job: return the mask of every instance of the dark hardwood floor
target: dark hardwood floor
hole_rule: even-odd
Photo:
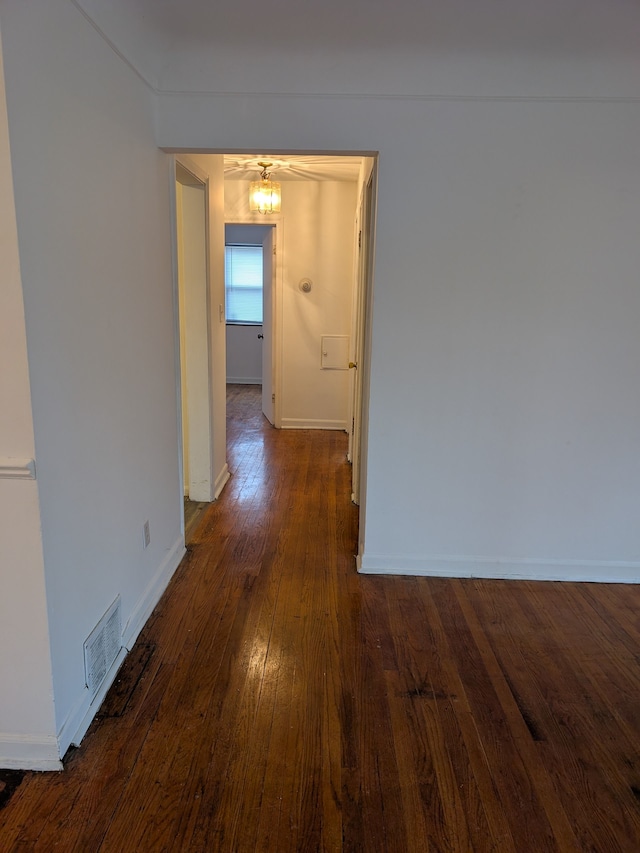
[[[207,509],[197,526],[186,557],[131,654],[82,745],[67,756],[63,773],[27,773],[0,812],[0,851],[144,852],[149,851],[365,851],[517,851],[640,851],[640,587],[360,576],[355,571],[357,511],[350,503],[350,469],[345,460],[346,436],[339,432],[275,431],[262,419],[257,388],[229,387],[229,458],[232,477],[221,498]]]

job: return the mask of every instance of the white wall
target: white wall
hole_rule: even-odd
[[[395,4],[332,0],[310,5],[301,16],[293,2],[281,2],[270,16],[269,38],[264,38],[264,22],[258,2],[227,7],[223,18],[208,4],[196,4],[188,20],[160,21],[173,36],[171,51],[158,50],[154,66],[159,89],[165,92],[204,92],[326,96],[422,97],[427,95],[462,97],[476,96],[531,97],[566,95],[574,97],[637,97],[640,74],[638,43],[640,12],[637,4],[619,0],[539,0],[481,0],[396,0]],[[125,50],[139,34],[135,13],[110,30]],[[146,33],[146,42],[163,36],[162,25]],[[88,9],[104,5],[100,0],[81,0]],[[135,52],[144,59],[144,49]]]
[[[173,304],[171,270],[168,157],[155,148],[153,94],[111,50],[73,5],[63,0],[37,0],[31,3],[5,2],[1,7],[7,98],[32,395],[57,734],[61,753],[87,724],[100,698],[90,708],[83,666],[83,642],[116,595],[122,595],[123,643],[131,644],[183,554],[178,456]],[[27,605],[15,615],[32,631],[44,630]],[[143,551],[142,528],[146,519],[150,521],[151,545]]]
[[[635,226],[640,219],[640,102],[562,99],[562,90],[548,99],[322,97],[216,96],[160,97],[158,139],[161,145],[211,145],[223,150],[380,151],[379,169],[366,531],[362,565],[365,570],[626,580],[640,579],[640,529],[633,513],[640,502],[640,400],[637,389],[640,244]]]
[[[59,766],[54,713],[43,557],[40,529],[40,511],[37,480],[19,478],[26,461],[35,457],[24,316],[6,108],[2,48],[0,42],[0,264],[2,283],[0,290],[0,589],[0,683],[3,687],[0,705],[0,767],[54,768]]]
[[[152,84],[165,93],[204,92],[326,96],[332,93],[342,96],[469,96],[539,97],[562,95],[576,97],[637,97],[640,77],[640,7],[626,0],[516,0],[420,0],[395,0],[394,5],[363,0],[326,0],[321,4],[307,4],[302,15],[292,0],[279,3],[270,13],[269,38],[265,38],[263,7],[257,0],[227,6],[222,17],[216,4],[190,1],[187,15],[180,3],[131,2],[127,0],[73,0],[87,10]]]
[[[282,211],[277,221],[277,264],[281,265],[280,276],[276,275],[278,291],[277,304],[278,320],[281,324],[281,403],[280,414],[282,428],[313,428],[346,429],[348,417],[349,374],[347,370],[327,370],[321,368],[321,336],[326,335],[350,335],[352,288],[356,184],[348,182],[286,181],[282,191]],[[225,212],[227,221],[236,222],[248,217],[249,182],[232,180],[225,183]],[[302,278],[312,279],[313,287],[310,293],[302,293],[298,286]]]

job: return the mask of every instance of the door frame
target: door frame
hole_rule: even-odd
[[[211,355],[211,282],[210,267],[209,176],[204,172],[184,154],[172,154],[170,160],[170,202],[172,281],[174,317],[174,364],[175,368],[178,439],[178,462],[181,532],[184,537],[185,530],[184,507],[184,455],[183,398],[184,390],[182,386],[181,321],[178,251],[178,232],[176,184],[178,180],[178,166],[193,176],[198,183],[203,185],[204,193],[205,285],[205,307],[207,320],[206,335],[206,354],[207,376],[206,386],[207,404],[206,408],[207,414],[205,425],[208,445],[208,487],[205,500],[212,501],[214,496],[212,398]]]
[[[271,292],[272,303],[271,346],[272,378],[272,392],[275,396],[273,413],[275,428],[281,428],[282,350],[282,293],[283,283],[282,254],[281,250],[284,228],[282,215],[271,215],[265,223],[265,217],[258,215],[247,217],[236,216],[228,221],[225,217],[225,225],[238,226],[264,226],[273,228],[273,241],[274,255]],[[225,325],[225,340],[226,338],[226,323]]]
[[[361,417],[360,468],[360,487],[359,535],[357,566],[360,569],[360,556],[363,552],[364,533],[366,513],[366,494],[370,393],[370,372],[372,345],[373,301],[373,284],[375,251],[378,186],[378,153],[375,149],[361,150],[328,151],[324,149],[297,149],[293,151],[283,148],[263,152],[264,156],[311,155],[327,156],[338,155],[369,157],[373,159],[373,179],[371,205],[371,222],[369,296],[364,323],[364,345],[359,369],[362,383]],[[277,215],[269,218],[278,227],[277,238],[276,271],[274,297],[277,301],[274,307],[274,319],[280,330],[282,322],[282,301],[281,297],[282,281],[282,248],[284,240],[284,220]],[[171,190],[171,210],[173,254],[173,277],[175,283],[177,274],[175,244],[175,155],[179,156],[181,161],[188,160],[182,149],[168,147],[163,149],[167,153],[173,155]],[[276,345],[274,355],[274,376],[278,385],[275,410],[276,418],[280,419],[282,356]],[[246,153],[247,149],[228,146],[222,148],[198,149],[199,153],[226,155]],[[176,341],[177,401],[180,407],[179,341]],[[256,224],[255,218],[234,218],[238,224]],[[177,291],[174,289],[174,323],[178,323]],[[180,495],[183,489],[183,473],[180,469]],[[179,437],[181,454],[182,438],[180,430]]]
[[[365,450],[368,425],[369,379],[369,365],[370,361],[374,249],[375,245],[375,210],[377,171],[377,160],[371,157],[370,162],[365,161],[356,216],[354,280],[354,294],[352,306],[351,357],[350,367],[352,367],[350,405],[349,459],[352,465],[352,501],[359,506],[365,492],[366,478]]]
[[[361,352],[360,356],[361,362],[358,366],[360,386],[360,396],[358,412],[360,419],[360,438],[358,484],[359,514],[358,537],[358,551],[355,563],[359,572],[361,565],[361,557],[364,552],[366,514],[370,389],[374,288],[378,182],[378,158],[374,155],[371,172],[363,188],[363,194],[368,193],[367,213],[366,222],[362,224],[366,230],[367,237],[364,264],[364,293],[361,301],[362,323]]]

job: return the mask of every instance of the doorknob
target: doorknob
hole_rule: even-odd
[[[257,337],[259,339],[263,339],[264,337],[264,335],[262,334],[258,334]]]
[[[349,368],[352,369],[357,369],[357,363],[350,361],[348,365]]]

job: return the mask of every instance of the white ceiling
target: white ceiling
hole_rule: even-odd
[[[375,57],[384,64],[392,56],[402,63],[410,56],[419,61],[426,53],[534,55],[541,58],[582,57],[602,61],[603,57],[636,59],[640,53],[640,0],[392,0],[273,0],[268,4],[251,0],[217,3],[207,0],[71,0],[154,87],[167,91],[220,90],[211,84],[211,70],[223,77],[222,70],[230,65],[240,49],[258,57],[269,77],[268,57],[275,62],[293,53],[300,62],[307,56],[310,62],[343,68],[345,55]],[[239,91],[248,91],[239,66],[232,69]],[[297,81],[288,78],[293,92]]]
[[[212,0],[69,0],[154,90],[163,93],[204,93],[279,97],[345,95],[392,97],[457,96],[517,96],[640,97],[640,0],[302,0],[273,0],[268,4],[247,0],[223,3]],[[276,180],[356,180],[361,157],[265,155],[226,156],[225,175],[230,180],[258,176],[258,160],[270,159]]]
[[[268,170],[276,181],[307,180],[357,181],[362,158],[357,156],[301,155],[228,155],[224,159],[224,172],[226,180],[258,180],[261,170],[260,162],[272,163]]]
[[[76,0],[89,15],[109,30],[126,25],[151,45],[159,62],[167,49],[199,45],[258,45],[267,40],[278,46],[295,44],[299,46],[352,49],[360,44],[384,48],[417,45],[428,47],[443,45],[472,49],[561,50],[584,49],[635,49],[638,43],[640,7],[636,0],[392,0],[347,0],[273,0],[268,4],[254,0],[241,0],[231,3],[215,3],[210,0]]]

